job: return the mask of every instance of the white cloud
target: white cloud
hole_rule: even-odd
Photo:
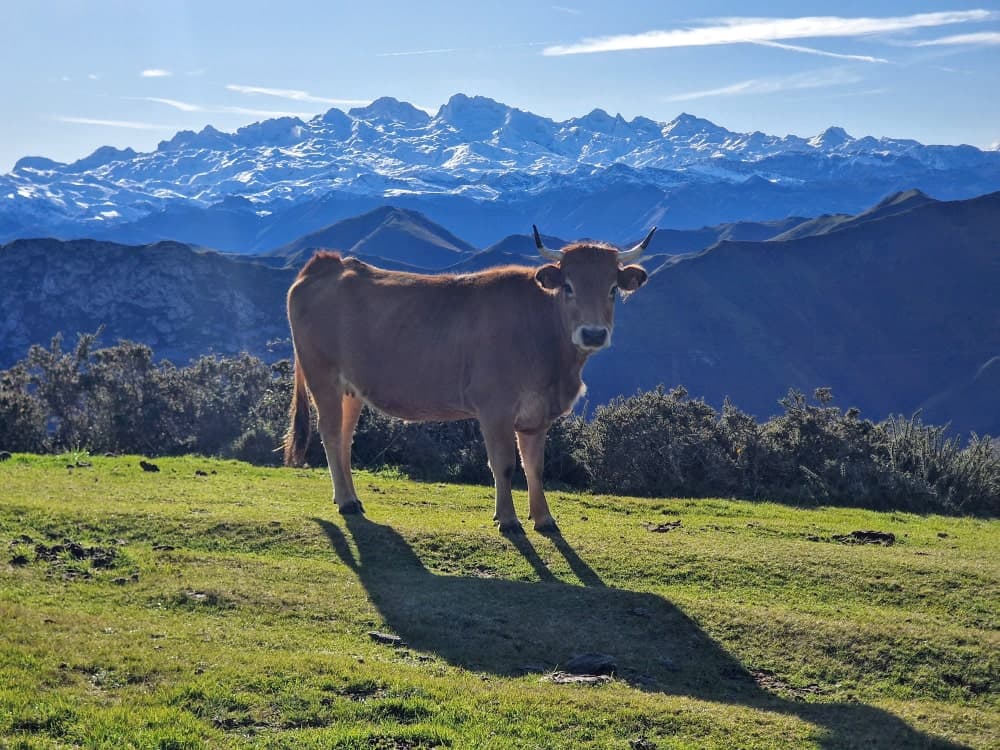
[[[140,73],[141,77],[148,78],[169,77],[173,75],[171,71],[160,69],[145,69]]]
[[[78,124],[132,129],[141,130],[173,130],[172,126],[133,121],[113,120],[95,119],[82,117],[64,116],[54,116],[53,119],[60,122]]]
[[[184,112],[198,112],[206,110],[200,105],[167,98],[153,97],[125,97],[131,99],[145,101],[162,104],[169,106]]]
[[[666,97],[666,101],[675,102],[687,101],[711,97],[741,95],[763,95],[788,90],[798,90],[850,84],[862,81],[861,77],[839,69],[825,71],[811,72],[780,77],[750,79],[721,87],[677,94]]]
[[[966,34],[949,36],[941,38],[922,41],[913,44],[918,47],[956,45],[995,45],[1000,44],[1000,32],[980,32]]]
[[[360,106],[369,104],[371,100],[345,99],[319,97],[302,90],[273,88],[232,84],[227,84],[226,89],[249,95],[262,95],[288,99],[296,101],[337,105]]]
[[[568,14],[574,15],[578,15],[582,12],[579,9],[566,6],[558,5],[551,5],[552,9],[558,11]]]
[[[173,99],[157,97],[122,97],[127,99],[150,102],[165,105],[184,112],[200,112],[216,114],[234,114],[270,118],[290,116],[308,120],[314,114],[296,111],[282,110],[269,110],[231,106],[207,106]]]
[[[990,20],[998,15],[993,11],[977,9],[966,11],[937,12],[885,18],[820,16],[792,18],[747,18],[743,17],[716,19],[713,25],[700,27],[650,31],[642,33],[585,39],[575,44],[549,46],[542,52],[546,55],[562,55],[647,49],[702,46],[795,39],[835,37],[852,37],[970,22]]]
[[[97,73],[89,73],[86,77],[90,80],[99,80],[101,77],[101,75]]]
[[[471,51],[476,48],[438,48],[434,49],[430,49],[407,51],[385,52],[376,54],[377,57],[417,56],[422,55],[442,54]]]
[[[758,45],[822,56],[840,59],[853,60],[874,63],[889,63],[887,59],[878,57],[838,53],[818,49],[814,48],[771,41],[757,41],[753,43]]]

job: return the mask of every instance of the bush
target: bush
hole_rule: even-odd
[[[689,400],[685,389],[678,387],[668,392],[661,386],[656,389],[627,398],[619,398],[596,410],[589,431],[588,461],[595,491],[656,496],[729,494],[734,488],[735,462],[720,430],[718,413],[701,400]]]
[[[669,391],[661,387],[600,406],[589,421],[576,415],[555,422],[546,441],[545,480],[580,489],[646,496],[732,496],[810,505],[833,504],[946,513],[1000,515],[1000,446],[989,438],[973,436],[965,446],[941,427],[923,425],[919,417],[893,417],[879,424],[833,406],[830,389],[817,389],[813,403],[793,389],[780,403],[783,412],[762,424],[727,401],[719,412],[703,401],[690,399],[682,386]],[[269,365],[247,354],[231,357],[203,357],[185,367],[154,361],[150,347],[130,341],[95,350],[98,333],[81,336],[72,352],[64,352],[58,335],[47,348],[33,345],[26,359],[0,375],[0,450],[34,452],[84,449],[157,455],[189,453],[230,456],[258,464],[278,464],[291,395],[293,366],[286,360]],[[483,441],[475,420],[410,425],[367,408],[362,412],[353,447],[353,465],[372,469],[393,466],[412,477],[431,481],[492,482]],[[316,425],[305,458],[313,466],[326,464]]]
[[[0,450],[27,452],[43,452],[46,448],[46,411],[42,402],[28,392],[29,378],[24,365],[18,365],[10,370],[0,373]]]

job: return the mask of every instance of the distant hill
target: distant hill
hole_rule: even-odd
[[[208,352],[227,354],[249,351],[272,359],[291,356],[284,298],[297,270],[271,267],[212,252],[199,251],[178,242],[164,242],[142,246],[129,246],[91,240],[63,241],[43,239],[15,241],[0,247],[0,298],[5,312],[0,320],[0,369],[23,357],[32,343],[47,344],[54,334],[62,331],[66,347],[74,344],[78,332],[92,332],[105,325],[102,343],[112,343],[122,337],[150,344],[156,357],[182,363]]]
[[[817,386],[831,385],[840,404],[860,406],[866,414],[911,413],[927,400],[967,379],[1000,351],[1000,192],[965,201],[923,203],[875,221],[862,221],[834,232],[780,242],[723,242],[710,249],[664,266],[619,312],[612,351],[595,357],[587,370],[591,396],[598,403],[614,394],[663,383],[684,383],[694,393],[717,403],[727,395],[743,408],[764,416],[775,412],[777,400],[789,386],[811,393]],[[956,429],[986,428],[1000,409],[1000,397],[994,395],[984,403],[957,405],[963,393],[983,395],[984,388],[951,390]]]
[[[339,221],[320,230],[306,235],[269,253],[289,257],[296,265],[304,260],[313,249],[322,248],[335,250],[365,258],[380,258],[414,267],[435,270],[451,266],[475,252],[474,248],[418,212],[389,206],[384,206],[355,217]]]
[[[590,406],[660,383],[685,385],[691,393],[719,405],[727,395],[742,408],[765,418],[790,386],[809,392],[819,386],[832,386],[838,404],[855,405],[874,418],[923,408],[928,420],[952,423],[956,430],[998,433],[1000,341],[1000,192],[965,201],[941,202],[904,194],[840,223],[837,229],[778,241],[722,241],[695,253],[651,255],[645,262],[650,282],[618,309],[612,348],[593,357],[585,372]],[[228,353],[247,350],[271,360],[290,355],[284,296],[299,267],[312,251],[306,239],[288,248],[290,254],[252,257],[214,253],[171,241],[134,247],[90,240],[64,242],[47,239],[16,241],[0,247],[0,369],[23,357],[31,343],[45,343],[59,330],[69,338],[105,324],[104,342],[126,337],[151,344],[157,356],[182,362],[207,351]],[[479,253],[413,212],[385,210],[332,225],[322,242],[362,256],[382,266],[415,269],[405,251],[414,248],[436,262],[455,259],[448,270],[465,272],[507,263],[541,264],[528,234],[508,237]],[[566,244],[558,237],[544,237],[551,248]]]
[[[916,208],[936,201],[919,190],[909,190],[890,195],[868,210],[855,215],[846,214],[824,215],[813,219],[800,221],[785,231],[770,238],[780,241],[833,232],[909,211]],[[751,239],[753,238],[725,237],[724,239]]]
[[[920,407],[925,421],[934,424],[950,424],[960,431],[976,430],[981,434],[1000,436],[1000,373],[1000,356],[994,356],[977,368],[972,375],[961,378],[950,387],[926,400]]]

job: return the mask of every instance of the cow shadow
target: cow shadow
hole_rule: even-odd
[[[357,555],[341,527],[324,519],[313,519],[325,533],[338,557],[355,573],[389,628],[409,647],[432,654],[465,669],[505,676],[551,671],[577,653],[596,652],[618,656],[618,676],[638,689],[792,715],[822,728],[821,748],[960,748],[964,746],[920,732],[885,710],[859,703],[822,703],[791,699],[766,690],[745,667],[679,609],[661,596],[607,587],[562,536],[549,537],[583,585],[568,584],[555,578],[527,536],[508,537],[541,579],[535,583],[495,578],[486,569],[473,576],[440,575],[429,571],[403,537],[390,527],[360,516],[344,516]]]

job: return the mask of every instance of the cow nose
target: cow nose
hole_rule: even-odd
[[[587,347],[595,348],[604,346],[608,337],[608,332],[606,328],[600,327],[583,327],[580,332],[582,344]]]

